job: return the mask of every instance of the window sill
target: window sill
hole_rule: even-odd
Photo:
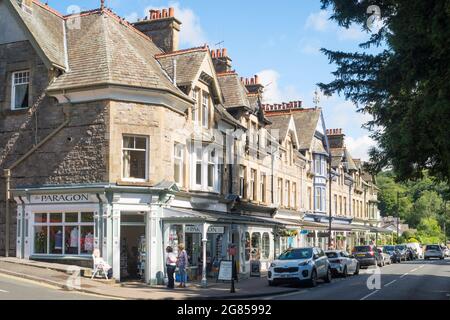
[[[139,186],[150,187],[154,185],[150,182],[145,180],[119,180],[116,182],[118,186]]]
[[[7,116],[10,115],[19,115],[28,113],[29,109],[30,108],[24,108],[20,109],[13,109],[15,110],[9,109],[3,110],[2,113]]]

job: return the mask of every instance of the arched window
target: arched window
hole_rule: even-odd
[[[251,252],[251,256],[252,260],[260,260],[261,256],[261,234],[258,232],[254,232],[256,233],[252,233],[251,244],[252,249]]]
[[[263,234],[262,241],[262,258],[264,259],[268,259],[270,255],[270,238],[268,233],[267,232]]]
[[[249,232],[245,232],[245,239],[244,237],[245,245],[245,261],[249,261],[250,260],[251,244],[250,240],[250,236]]]

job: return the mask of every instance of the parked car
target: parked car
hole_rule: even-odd
[[[444,253],[440,245],[427,245],[425,249],[424,258],[426,260],[433,258],[444,259]]]
[[[416,254],[418,259],[423,259],[423,252],[422,245],[418,243],[407,243],[406,246],[415,250]]]
[[[322,249],[315,247],[309,247],[307,248],[292,248],[285,251],[275,260],[271,264],[268,273],[268,281],[270,286],[282,283],[307,282],[311,286],[317,286],[317,279],[322,279],[327,283],[331,282],[332,278],[331,266],[326,255]]]
[[[392,263],[400,263],[401,261],[401,253],[396,249],[394,245],[387,245],[383,247],[383,252],[389,254]]]
[[[377,248],[378,253],[381,255],[383,263],[382,261],[382,265],[384,266],[385,265],[390,265],[391,263],[391,259],[390,255],[384,252],[382,248]]]
[[[341,250],[331,250],[325,252],[328,258],[332,272],[336,275],[341,275],[345,277],[352,274],[355,275],[359,274],[359,262],[353,257],[355,256],[350,255],[346,252]]]
[[[450,257],[450,249],[448,247],[444,247],[444,256],[446,257]]]
[[[401,258],[401,261],[407,261],[407,248],[405,244],[400,244],[402,245],[397,245],[395,246],[396,250],[398,250],[400,254]]]
[[[355,246],[352,252],[353,256],[357,259],[360,265],[360,267],[377,266],[382,266],[383,264],[383,259],[374,245],[365,245],[363,246]]]

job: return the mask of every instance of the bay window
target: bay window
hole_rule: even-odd
[[[204,147],[195,147],[192,156],[192,185],[194,189],[206,191],[218,191],[219,186],[218,179],[219,175],[218,172],[219,168],[217,150]]]
[[[122,155],[122,164],[123,170],[122,177],[125,179],[147,180],[147,169],[148,165],[147,162],[148,156],[147,152],[148,148],[148,142],[146,137],[134,136],[123,136]]]
[[[14,110],[25,109],[29,107],[30,80],[30,71],[19,71],[12,74],[11,101],[11,109]]]

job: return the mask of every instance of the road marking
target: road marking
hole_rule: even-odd
[[[0,292],[3,293],[10,293],[8,291],[0,289]]]
[[[417,268],[413,269],[410,271],[411,273],[416,271],[420,268]]]
[[[377,290],[367,295],[360,299],[360,301],[364,300],[371,296],[375,294],[379,291],[381,290]]]
[[[402,278],[406,276],[410,274],[408,273],[406,273],[401,276],[399,277]]]
[[[394,280],[384,285],[384,287],[386,287],[396,282],[398,280]]]

